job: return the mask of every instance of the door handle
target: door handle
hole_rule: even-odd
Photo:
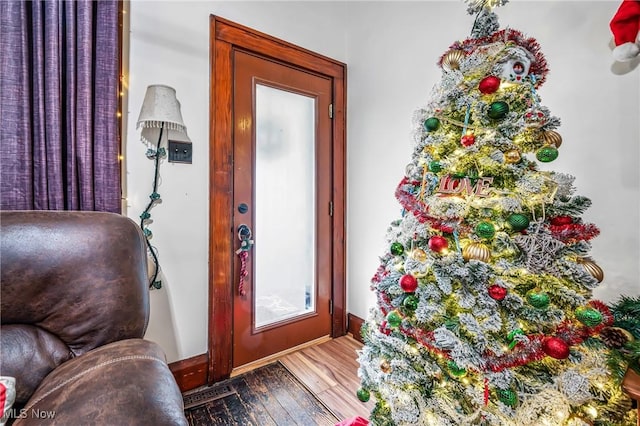
[[[238,225],[238,238],[241,242],[240,247],[236,252],[237,255],[244,251],[247,252],[251,249],[254,243],[252,239],[252,232],[249,226],[245,224]]]
[[[240,248],[236,252],[240,259],[240,272],[239,277],[238,292],[241,296],[245,296],[246,292],[244,288],[244,282],[248,274],[247,267],[247,261],[248,253],[251,249],[253,245],[252,234],[251,230],[247,224],[241,224],[238,228],[238,238],[240,241]]]

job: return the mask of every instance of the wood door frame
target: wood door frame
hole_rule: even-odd
[[[332,294],[333,306],[331,336],[336,337],[346,334],[346,269],[345,265],[346,149],[346,65],[342,63],[214,15],[210,15],[210,144],[209,263],[208,384],[230,377],[232,369],[232,347],[234,280],[233,260],[235,255],[232,224],[233,212],[233,123],[232,112],[233,86],[233,65],[232,60],[234,49],[240,49],[277,60],[333,79],[333,104],[332,137],[333,178],[332,187],[333,209],[332,232]]]

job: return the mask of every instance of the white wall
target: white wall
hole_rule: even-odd
[[[161,343],[171,362],[203,353],[207,350],[208,196],[209,14],[213,13],[310,49],[348,64],[348,200],[347,225],[348,311],[363,318],[375,301],[368,285],[382,251],[386,228],[401,212],[393,194],[411,154],[410,122],[413,110],[427,102],[430,89],[441,77],[435,62],[451,43],[468,35],[472,22],[462,1],[424,2],[203,2],[165,1],[147,2],[135,0],[131,2],[130,67],[126,155],[128,215],[137,219],[151,193],[152,161],[146,159],[135,124],[146,86],[157,82],[175,87],[194,148],[193,165],[162,163],[160,192],[163,202],[152,210],[153,244],[158,247],[164,274],[164,289],[152,292],[152,313],[147,338]],[[639,158],[639,71],[612,70],[608,22],[619,2],[537,2],[513,1],[498,11],[502,25],[519,29],[539,40],[552,71],[539,93],[544,104],[563,120],[561,156],[547,168],[575,175],[578,192],[591,198],[594,204],[584,218],[599,225],[603,234],[594,241],[593,256],[605,270],[605,281],[595,296],[612,301],[619,293],[638,294],[640,245],[639,231],[640,178],[637,166]]]
[[[144,1],[132,0],[130,6],[130,46],[128,86],[128,125],[125,149],[127,214],[136,220],[145,207],[152,188],[153,162],[144,156],[145,150],[135,126],[146,88],[149,84],[165,84],[175,88],[189,136],[193,142],[193,164],[188,165],[164,162],[161,166],[160,192],[163,201],[152,209],[152,243],[158,250],[163,273],[163,289],[151,292],[151,317],[146,337],[161,344],[170,362],[207,352],[208,291],[209,147],[209,15],[214,14],[267,33],[346,63],[346,41],[342,23],[346,6],[340,3],[266,2]]]

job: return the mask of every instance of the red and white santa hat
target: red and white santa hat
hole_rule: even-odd
[[[614,37],[615,47],[612,53],[614,58],[619,61],[628,61],[640,55],[640,0],[624,0],[610,22],[610,27]]]

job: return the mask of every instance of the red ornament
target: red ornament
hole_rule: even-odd
[[[489,94],[493,93],[497,91],[499,87],[501,82],[500,78],[493,76],[488,76],[480,81],[478,88],[481,93],[485,94]]]
[[[463,146],[468,147],[474,144],[475,142],[475,136],[471,133],[467,133],[461,137],[461,141],[460,141]]]
[[[544,352],[549,356],[558,359],[567,359],[570,353],[570,348],[568,344],[563,340],[557,337],[548,337],[543,341],[542,346]]]
[[[573,221],[572,217],[568,216],[558,216],[550,219],[550,223],[555,226],[568,225],[573,223]]]
[[[412,275],[408,274],[401,276],[399,283],[404,292],[412,293],[416,290],[418,286],[418,282],[416,278]]]
[[[429,239],[428,244],[429,248],[433,251],[437,252],[441,252],[446,249],[448,248],[448,243],[447,239],[441,236],[434,236]]]
[[[506,297],[507,293],[507,289],[504,288],[498,285],[494,284],[488,288],[488,293],[490,297],[498,301],[502,300]]]

